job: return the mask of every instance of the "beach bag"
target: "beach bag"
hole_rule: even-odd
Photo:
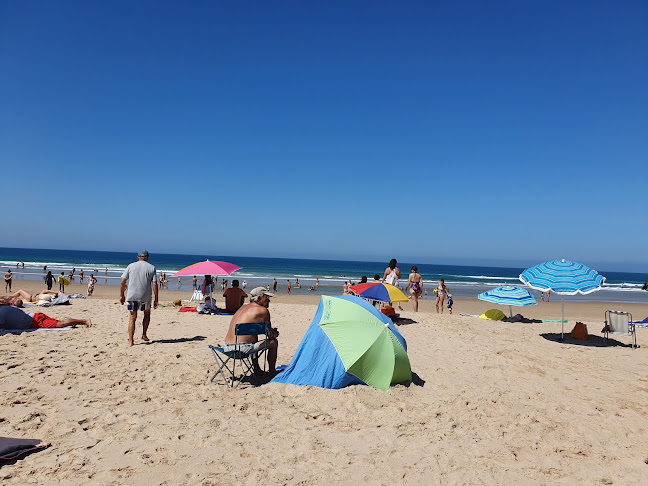
[[[577,322],[573,329],[572,328],[571,337],[574,339],[588,340],[588,335],[587,326],[581,322]]]
[[[381,311],[383,314],[388,316],[395,315],[395,311],[393,307],[391,306],[385,306],[385,307],[381,309]]]

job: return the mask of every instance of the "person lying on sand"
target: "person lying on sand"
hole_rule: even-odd
[[[44,290],[39,293],[34,294],[30,294],[30,293],[21,289],[10,296],[14,298],[19,298],[28,303],[37,303],[41,300],[51,300],[59,295],[59,291],[48,290]]]
[[[275,294],[268,292],[264,287],[257,287],[250,292],[250,303],[244,305],[236,312],[232,318],[228,332],[225,339],[224,352],[237,351],[248,353],[257,352],[266,349],[269,351],[267,356],[270,376],[273,377],[277,374],[276,367],[278,344],[277,338],[280,333],[270,325],[269,340],[258,342],[258,335],[240,336],[235,336],[235,325],[243,323],[266,323],[270,324],[270,314],[268,309],[270,302],[270,298]],[[254,354],[253,360],[254,372],[260,375],[263,373],[258,363],[258,355]]]
[[[0,306],[0,328],[11,329],[19,329],[60,328],[82,324],[87,327],[91,327],[91,321],[88,319],[79,319],[69,318],[58,320],[50,317],[42,313],[27,313],[16,307],[10,306]]]
[[[2,296],[4,297],[0,297],[0,306],[9,306],[22,307],[23,303],[22,299],[9,296]]]

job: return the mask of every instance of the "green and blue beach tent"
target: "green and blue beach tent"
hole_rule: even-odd
[[[317,312],[289,366],[270,382],[300,385],[310,385],[323,388],[336,389],[355,384],[366,384],[385,391],[392,384],[411,381],[412,377],[406,342],[389,318],[378,311],[369,302],[354,296],[322,296]]]

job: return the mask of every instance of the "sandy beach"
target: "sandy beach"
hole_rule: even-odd
[[[631,310],[636,320],[648,316],[648,304],[567,303],[568,332],[577,320],[587,323],[592,337],[587,341],[556,341],[559,323],[518,324],[487,321],[457,313],[478,314],[494,306],[475,300],[455,300],[454,315],[434,313],[434,301],[421,301],[421,312],[414,314],[406,303],[401,316],[414,321],[399,328],[408,343],[415,383],[395,386],[385,392],[361,385],[334,391],[277,384],[233,390],[208,382],[216,367],[207,344],[222,344],[230,318],[181,313],[170,302],[187,292],[161,291],[161,307],[153,312],[149,343],[127,347],[127,311],[118,301],[118,288],[98,285],[95,297],[43,310],[52,317],[91,317],[95,326],[62,331],[0,335],[0,436],[40,438],[53,446],[0,469],[2,484],[216,485],[237,483],[306,484],[644,484],[648,483],[648,329],[638,329],[639,350],[629,349],[630,338],[620,337],[604,348],[600,332],[605,309]],[[274,325],[281,330],[278,364],[288,364],[315,312],[319,296],[280,294],[270,306]],[[560,319],[560,300],[521,309],[530,318]],[[81,291],[86,286],[72,285],[67,292]]]

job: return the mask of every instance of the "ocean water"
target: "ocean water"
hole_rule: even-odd
[[[166,272],[170,288],[191,291],[191,277],[170,278],[173,273],[191,264],[209,259],[230,262],[243,267],[231,275],[218,278],[245,280],[249,289],[255,286],[272,284],[274,277],[279,281],[278,290],[285,293],[287,280],[291,281],[293,293],[311,293],[309,289],[318,277],[320,285],[313,293],[336,295],[341,293],[344,282],[348,280],[357,283],[364,274],[372,281],[374,274],[382,275],[388,262],[241,257],[237,256],[211,255],[160,254],[152,253],[149,261],[161,272]],[[63,271],[66,275],[75,266],[77,275],[82,268],[87,276],[94,272],[99,284],[118,285],[124,268],[136,259],[136,252],[120,252],[8,248],[0,248],[0,267],[3,273],[9,268],[15,273],[14,288],[20,288],[19,280],[43,280],[45,266],[56,275]],[[404,278],[400,282],[405,287],[410,267],[415,264],[422,276],[430,297],[439,280],[443,277],[454,298],[473,297],[482,292],[505,284],[522,286],[518,276],[525,268],[423,264],[416,262],[398,262]],[[607,279],[603,290],[584,296],[566,296],[564,300],[579,301],[596,301],[648,303],[648,292],[641,290],[641,286],[648,280],[648,275],[639,273],[613,272],[597,269]],[[302,285],[300,289],[294,288],[294,282],[297,277]],[[539,292],[533,291],[538,300]],[[560,299],[556,294],[551,299]],[[201,282],[203,276],[197,275]]]

